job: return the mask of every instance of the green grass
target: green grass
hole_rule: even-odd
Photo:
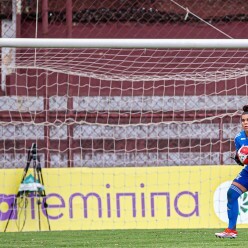
[[[5,248],[12,247],[10,248],[33,247],[31,248],[48,247],[56,248],[65,247],[102,247],[100,248],[109,247],[130,247],[134,248],[139,247],[151,248],[168,247],[197,247],[201,248],[205,247],[209,248],[214,247],[234,247],[236,248],[241,247],[243,248],[248,247],[248,233],[246,229],[239,229],[239,237],[235,239],[220,239],[215,237],[214,233],[221,230],[211,229],[191,229],[187,230],[183,229],[167,229],[163,230],[115,230],[93,231],[68,231],[34,232],[12,233],[0,233],[0,247]]]

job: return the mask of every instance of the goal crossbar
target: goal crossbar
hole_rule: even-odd
[[[39,38],[35,39],[29,38],[0,38],[0,47],[27,48],[248,48],[248,39],[45,39]]]

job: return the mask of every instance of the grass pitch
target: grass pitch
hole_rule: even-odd
[[[214,237],[214,233],[220,231],[215,229],[187,229],[189,230],[181,229],[168,229],[162,230],[115,230],[93,231],[62,231],[40,232],[7,233],[0,234],[0,247],[5,248],[15,248],[30,247],[34,248],[45,247],[57,248],[64,247],[92,247],[111,248],[116,247],[120,248],[128,247],[137,248],[135,247],[155,248],[170,247],[174,248],[181,247],[197,247],[201,248],[205,247],[209,248],[214,247],[236,247],[234,248],[243,247],[241,248],[248,247],[248,229],[239,229],[238,232],[239,236],[235,239],[222,239]]]

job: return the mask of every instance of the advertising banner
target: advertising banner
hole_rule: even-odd
[[[0,231],[4,231],[7,221],[9,221],[7,231],[25,231],[48,230],[48,220],[52,230],[89,230],[112,229],[153,229],[158,228],[162,229],[171,228],[218,228],[227,226],[226,199],[226,193],[232,181],[238,174],[242,168],[238,166],[175,166],[171,167],[110,168],[51,168],[42,170],[46,195],[47,209],[43,198],[38,199],[36,191],[18,198],[14,206],[14,200],[19,189],[23,173],[22,169],[0,169]],[[239,198],[240,210],[237,224],[248,228],[247,195],[246,193]],[[14,209],[10,217],[12,207]]]

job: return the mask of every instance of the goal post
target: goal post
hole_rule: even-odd
[[[14,39],[2,38],[0,44],[2,49],[1,68],[5,72],[6,78],[1,77],[0,108],[0,231],[4,229],[26,160],[26,153],[34,142],[37,146],[37,151],[43,171],[48,208],[46,213],[43,205],[41,213],[41,224],[46,225],[46,217],[51,220],[51,230],[127,229],[138,228],[210,228],[225,227],[227,221],[225,200],[225,193],[231,181],[240,170],[231,158],[235,151],[233,139],[240,130],[240,115],[243,105],[247,104],[248,84],[248,70],[247,66],[248,40],[216,39],[206,40],[188,39],[182,40],[170,39]],[[9,230],[16,231],[19,218],[26,216],[24,231],[37,230],[37,213],[34,207],[35,202],[32,197],[26,211],[16,209],[9,223]],[[238,223],[246,227],[248,223],[246,211],[240,212]]]

